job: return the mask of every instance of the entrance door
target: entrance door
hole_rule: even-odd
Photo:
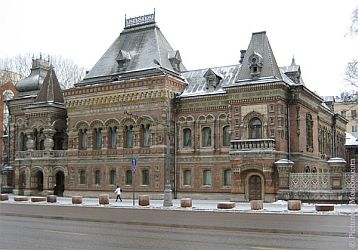
[[[262,192],[261,177],[257,175],[254,175],[249,178],[249,200],[261,200],[262,198]]]
[[[59,196],[63,196],[63,194],[65,186],[64,183],[65,185],[65,179],[63,171],[58,171],[56,174],[56,184],[54,192],[55,195]]]
[[[36,174],[37,187],[37,191],[42,192],[43,190],[43,173],[40,171],[39,170]]]

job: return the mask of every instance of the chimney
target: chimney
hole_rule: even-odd
[[[241,56],[240,54],[240,59],[239,63],[242,64],[246,51],[247,50],[240,50]]]

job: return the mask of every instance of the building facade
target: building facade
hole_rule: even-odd
[[[345,128],[346,120],[332,111],[322,99],[305,86],[301,76],[301,68],[293,60],[290,66],[278,67],[265,31],[253,33],[247,49],[242,51],[240,62],[234,65],[196,70],[186,70],[179,51],[172,48],[156,24],[154,13],[142,17],[126,19],[125,28],[85,77],[72,88],[64,91],[63,96],[54,72],[49,63],[41,59],[35,59],[30,76],[16,84],[20,95],[10,102],[12,132],[11,146],[14,153],[15,183],[14,193],[25,194],[42,194],[53,190],[60,195],[96,195],[102,192],[113,192],[116,185],[121,186],[126,197],[135,188],[136,192],[149,194],[154,198],[162,198],[167,183],[176,197],[195,197],[240,200],[260,199],[270,201],[280,198],[280,192],[289,189],[289,173],[326,173],[331,171],[329,163],[330,158],[344,158]]]
[[[351,134],[357,138],[358,138],[358,119],[357,115],[358,109],[358,103],[357,96],[356,98],[352,98],[356,100],[353,100],[345,101],[340,98],[335,99],[334,108],[335,112],[340,114],[342,116],[348,120],[347,126],[346,127],[346,131]]]

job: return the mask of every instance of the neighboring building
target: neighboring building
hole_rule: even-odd
[[[3,129],[0,131],[0,135],[2,139],[0,145],[0,153],[1,151],[0,160],[0,175],[2,175],[2,178],[0,178],[0,188],[2,192],[8,192],[12,191],[13,180],[13,176],[12,167],[10,164],[9,151],[9,114],[10,116],[8,105],[8,101],[12,99],[16,94],[17,92],[13,83],[11,82],[3,82],[0,86],[1,95],[0,98],[0,127]]]
[[[358,162],[358,138],[354,137],[352,134],[348,133],[346,133],[346,145],[345,143],[346,151],[346,158],[348,163],[351,163],[353,159],[357,164]],[[350,166],[348,164],[347,168],[347,172],[351,171],[350,170]],[[356,169],[356,172],[358,172],[358,169]]]
[[[348,120],[347,126],[346,127],[346,131],[356,137],[358,137],[358,116],[357,118],[358,112],[358,101],[357,97],[355,101],[347,101],[343,100],[340,98],[336,97],[335,100],[334,107],[334,111],[342,116]]]
[[[194,197],[242,200],[260,199],[271,201],[289,194],[290,173],[334,173],[342,177],[342,169],[344,150],[346,120],[332,111],[320,97],[305,87],[301,75],[301,69],[294,61],[287,67],[278,67],[265,31],[253,33],[247,50],[242,51],[240,63],[235,65],[188,71],[183,64],[179,51],[172,48],[156,24],[154,14],[127,19],[124,30],[89,72],[83,80],[64,92],[64,99],[53,69],[42,59],[34,60],[31,74],[16,85],[19,95],[11,103],[12,150],[14,148],[15,184],[14,194],[40,194],[55,189],[55,193],[69,195],[96,195],[101,192],[112,192],[118,184],[129,195],[135,184],[136,193],[148,193],[154,198],[162,197],[166,184],[170,184],[171,188],[178,197]],[[341,177],[331,182],[335,189],[341,189],[342,181]],[[136,159],[135,176],[133,172],[132,159]],[[340,166],[332,169],[330,163]]]

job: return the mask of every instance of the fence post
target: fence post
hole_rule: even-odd
[[[340,189],[340,191],[343,187],[343,174],[345,169],[346,163],[346,162],[344,159],[340,158],[332,158],[328,160],[328,164],[330,169],[331,179],[331,186],[332,190],[336,190]]]
[[[279,189],[284,190],[288,190],[289,188],[289,176],[291,172],[292,167],[294,163],[291,161],[287,159],[282,159],[280,160],[275,162],[275,164],[277,167],[278,172],[279,176],[278,185],[279,183]]]

